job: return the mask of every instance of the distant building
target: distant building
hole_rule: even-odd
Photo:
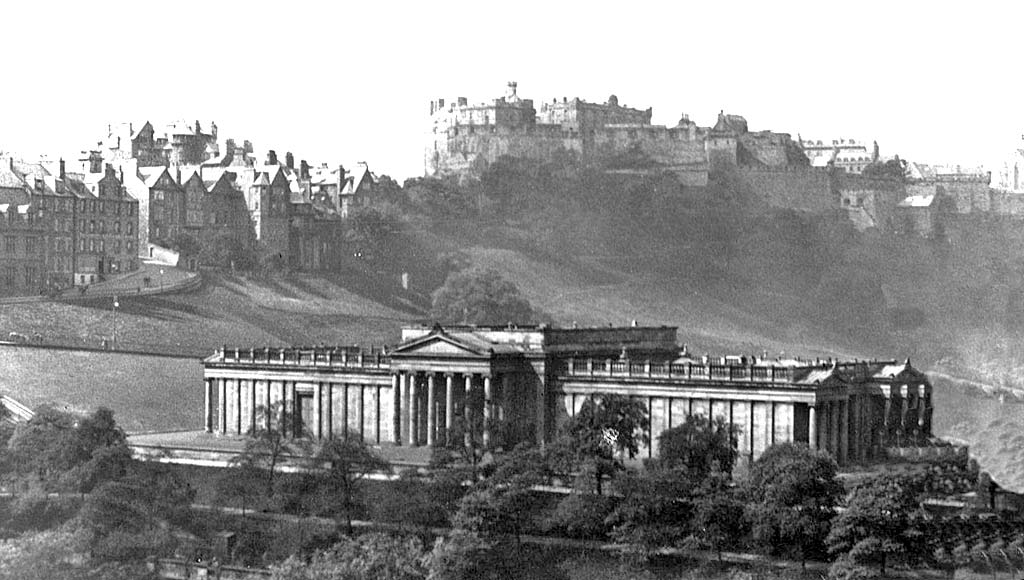
[[[29,162],[10,158],[0,161],[0,202],[19,209],[25,217],[24,224],[31,223],[43,229],[39,235],[21,227],[25,241],[12,243],[13,255],[25,262],[20,266],[25,270],[15,285],[19,291],[46,291],[93,283],[107,275],[132,271],[138,268],[136,232],[138,204],[127,194],[113,168],[86,157],[80,173],[66,171],[63,159],[55,164],[52,171],[45,162]],[[31,260],[38,261],[37,265],[27,264]]]
[[[906,361],[800,361],[751,356],[694,358],[677,344],[675,327],[584,328],[508,327],[405,327],[399,344],[382,352],[322,347],[223,349],[204,360],[205,406],[203,421],[207,432],[241,436],[273,419],[269,410],[283,405],[287,435],[322,440],[354,434],[370,444],[425,447],[423,458],[429,458],[429,449],[451,438],[455,421],[482,419],[482,440],[510,447],[520,441],[551,442],[558,427],[575,414],[589,395],[624,394],[643,402],[650,414],[649,440],[655,442],[662,431],[683,423],[690,414],[722,419],[738,428],[737,446],[741,465],[747,465],[774,443],[797,442],[830,452],[840,464],[882,460],[896,449],[927,444],[932,435],[933,392],[927,377]],[[643,458],[656,456],[655,444],[640,449]]]
[[[176,122],[169,125],[156,127],[148,121],[139,124],[123,123],[108,126],[107,134],[100,143],[103,156],[108,162],[117,163],[132,159],[136,160],[140,166],[158,166],[195,165],[219,156],[216,124],[211,122],[208,131],[204,131],[199,121],[192,124],[182,121]]]
[[[831,166],[853,174],[860,174],[866,166],[880,160],[879,151],[877,141],[868,146],[864,142],[845,138],[826,140],[805,140],[799,137],[798,142],[813,167],[826,167]]]
[[[773,167],[808,166],[807,160],[788,134],[767,131],[749,132],[746,120],[739,116],[722,114],[713,128],[700,128],[684,114],[675,128],[651,124],[652,109],[641,110],[620,105],[617,96],[611,95],[605,103],[589,103],[577,98],[545,103],[537,111],[532,100],[518,97],[516,82],[510,82],[507,94],[489,103],[470,105],[464,96],[447,105],[443,98],[430,103],[430,125],[425,154],[426,175],[477,175],[501,156],[548,160],[564,153],[576,154],[585,162],[600,162],[611,170],[672,171],[687,185],[705,185],[709,171],[736,166]]]

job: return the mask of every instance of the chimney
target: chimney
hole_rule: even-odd
[[[124,174],[123,165],[119,167],[119,179],[122,184],[124,184]]]
[[[300,179],[310,179],[310,167],[307,161],[304,159],[300,161]]]
[[[276,152],[273,150],[268,150],[267,154],[267,158],[266,165],[277,165],[278,163]]]
[[[513,99],[517,98],[517,81],[509,81],[507,87],[508,87],[507,96],[509,99]]]
[[[458,106],[467,106],[468,104],[468,99],[465,97],[458,97],[457,102]]]
[[[65,180],[65,161],[62,157],[59,160],[59,178],[63,180],[64,178]]]
[[[286,152],[285,159],[285,164],[288,169],[293,170],[294,168],[294,158],[292,152]]]
[[[195,124],[195,134],[197,135],[201,134],[201,128],[200,121],[196,119]]]
[[[104,173],[107,178],[111,178],[115,177],[115,172],[113,167],[111,164],[107,163],[104,168]]]

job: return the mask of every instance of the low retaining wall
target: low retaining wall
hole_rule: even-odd
[[[176,559],[152,559],[147,562],[148,571],[156,573],[157,577],[170,580],[185,580],[198,579],[221,580],[245,580],[270,578],[272,574],[269,570],[222,565],[209,562],[192,562]]]
[[[903,447],[885,447],[885,454],[890,459],[911,462],[934,462],[960,459],[966,461],[969,456],[969,448],[965,445],[952,445],[948,446],[925,446]]]

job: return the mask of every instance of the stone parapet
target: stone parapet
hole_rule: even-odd
[[[271,347],[243,349],[237,348],[229,348],[225,346],[204,360],[207,364],[226,363],[291,366],[296,367],[321,367],[389,370],[390,362],[381,349],[366,351],[351,347],[293,347],[275,348]]]

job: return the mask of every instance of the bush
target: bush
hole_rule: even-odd
[[[607,496],[585,493],[573,493],[564,497],[544,523],[544,531],[575,538],[584,539],[606,539],[611,526],[605,521],[615,508],[614,498]]]

